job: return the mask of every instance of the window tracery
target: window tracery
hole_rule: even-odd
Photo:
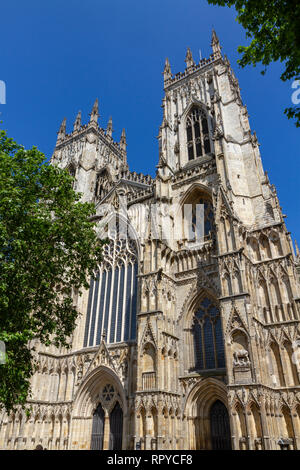
[[[102,397],[105,402],[107,402],[111,401],[114,397],[115,391],[113,386],[109,384],[108,384],[106,385],[105,385],[102,391]]]
[[[209,298],[205,297],[202,301],[194,316],[193,323],[194,344],[195,354],[195,369],[197,370],[221,368],[225,367],[224,345],[221,324],[220,311]]]
[[[186,123],[187,149],[188,147],[188,159],[189,161],[207,154],[211,152],[209,136],[208,122],[206,114],[201,108],[194,106],[191,110],[187,118]]]
[[[89,292],[86,323],[84,341],[84,347],[94,346],[100,344],[101,337],[105,332],[107,343],[113,343],[132,340],[136,339],[136,319],[137,297],[137,273],[138,269],[136,243],[130,239],[113,239],[103,248],[103,261],[94,279],[91,279]]]

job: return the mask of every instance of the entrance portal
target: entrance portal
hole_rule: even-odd
[[[122,448],[122,443],[123,421],[123,412],[120,406],[119,402],[117,402],[112,411],[110,415],[110,442],[109,449],[112,450],[121,450]]]
[[[231,450],[231,446],[230,429],[228,412],[224,404],[220,400],[216,400],[212,405],[210,411],[211,440],[213,450]]]
[[[94,450],[102,450],[103,448],[104,425],[104,420],[105,414],[101,404],[99,404],[93,416],[92,432],[91,445],[91,449]]]

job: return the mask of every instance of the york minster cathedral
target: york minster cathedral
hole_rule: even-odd
[[[29,416],[21,409],[8,416],[3,412],[0,418],[0,449],[33,449],[40,445],[47,449],[76,449],[207,450],[230,449],[237,450],[300,449],[300,255],[287,230],[275,188],[263,168],[256,134],[250,128],[246,106],[242,102],[238,81],[226,56],[222,54],[219,39],[213,30],[210,57],[196,63],[189,48],[186,54],[184,71],[173,74],[167,58],[163,72],[164,88],[162,123],[158,135],[158,154],[155,178],[128,169],[126,147],[126,135],[124,129],[119,142],[114,142],[111,118],[105,128],[100,128],[98,99],[94,104],[87,124],[81,123],[81,112],[77,116],[71,133],[66,132],[66,119],[61,125],[51,163],[68,169],[74,179],[74,189],[96,206],[95,229],[102,239],[108,235],[109,241],[104,247],[102,262],[83,295],[74,292],[74,303],[80,313],[69,349],[39,346],[36,353],[37,370],[32,379],[32,394],[28,401],[32,410]]]

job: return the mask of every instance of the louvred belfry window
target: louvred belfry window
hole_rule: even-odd
[[[211,152],[210,144],[209,135],[208,123],[206,113],[200,108],[195,106],[191,110],[187,118],[186,125],[187,139],[188,157],[189,161],[207,154]]]

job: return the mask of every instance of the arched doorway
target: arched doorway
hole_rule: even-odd
[[[109,449],[112,450],[121,450],[122,448],[122,443],[123,421],[123,412],[119,402],[117,402],[114,407],[110,414],[110,438]]]
[[[186,430],[183,445],[185,449],[194,450],[204,450],[231,449],[230,441],[231,437],[229,418],[226,406],[227,402],[227,389],[224,383],[214,378],[204,378],[194,385],[188,394],[185,406]]]
[[[230,429],[228,412],[225,406],[220,400],[216,400],[211,407],[210,412],[211,443],[212,450],[231,450],[231,446]]]
[[[102,450],[103,448],[104,426],[104,424],[105,414],[101,404],[99,404],[93,415],[92,431],[91,444],[91,450]]]
[[[122,432],[128,425],[126,397],[121,383],[115,372],[105,365],[101,365],[92,370],[80,387],[75,398],[74,408],[72,412],[74,417],[71,432],[71,449],[101,449],[101,434],[103,434],[102,441],[102,450],[115,449],[119,449],[128,447],[129,436],[123,434],[123,443],[122,440]],[[102,357],[101,353],[104,349],[104,345],[100,345],[99,358]]]

